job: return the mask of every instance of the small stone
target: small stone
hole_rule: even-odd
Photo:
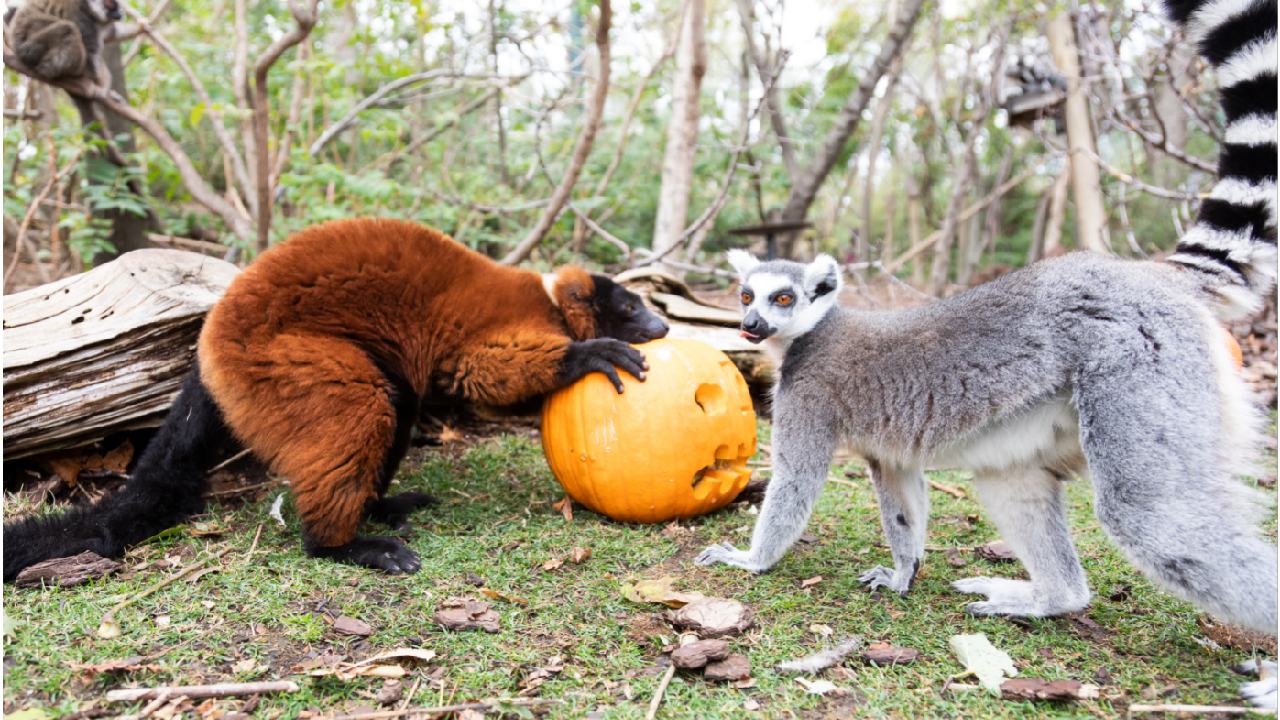
[[[705,640],[698,640],[675,649],[671,655],[672,664],[677,668],[686,670],[701,668],[707,665],[709,661],[721,660],[729,654],[727,641],[716,639],[709,639]]]
[[[704,676],[709,680],[730,682],[742,680],[750,677],[751,671],[749,659],[745,655],[733,654],[722,660],[710,663],[706,667]]]

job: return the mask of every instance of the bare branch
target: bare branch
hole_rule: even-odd
[[[1119,105],[1114,105],[1112,109],[1112,116],[1121,125],[1140,137],[1144,142],[1172,158],[1185,164],[1216,176],[1217,168],[1213,163],[1191,156],[1169,143],[1164,132],[1158,135],[1150,132],[1141,127],[1135,120],[1126,115]],[[1157,113],[1155,118],[1160,119]]]
[[[813,202],[822,183],[830,172],[844,146],[855,130],[867,105],[874,93],[875,88],[893,61],[903,50],[911,35],[925,0],[905,0],[898,12],[898,18],[885,39],[875,60],[864,73],[856,90],[852,93],[825,137],[812,165],[793,180],[790,196],[781,216],[786,220],[798,220],[804,218]]]
[[[252,101],[255,174],[257,197],[257,242],[259,252],[268,248],[272,207],[269,138],[269,112],[267,87],[269,71],[285,51],[302,42],[310,33],[316,21],[318,0],[290,0],[290,9],[296,25],[287,33],[276,40],[260,55],[255,63]]]
[[[25,214],[16,234],[14,256],[9,262],[8,267],[3,278],[3,286],[6,293],[10,288],[10,280],[18,265],[18,261],[27,245],[27,231],[38,209],[51,192],[60,184],[61,180],[75,168],[79,161],[80,156],[77,152],[63,168],[56,171],[32,201]],[[48,282],[47,274],[41,265],[36,263],[43,282]],[[31,252],[32,260],[36,262],[35,253]]]
[[[597,29],[596,40],[599,62],[599,74],[585,119],[568,168],[560,184],[553,193],[550,204],[534,226],[525,237],[501,262],[508,265],[523,261],[545,236],[561,213],[574,187],[594,143],[607,98],[610,75],[610,53],[609,32],[611,21],[611,9],[610,0],[600,0],[600,17]]]
[[[220,217],[237,237],[247,239],[253,235],[251,224],[210,185],[203,178],[181,146],[160,123],[142,113],[117,96],[95,85],[85,77],[50,83],[78,97],[96,101],[107,109],[132,122],[149,135],[174,163],[185,186],[195,200]],[[19,73],[40,79],[5,47],[3,57],[5,65]]]
[[[788,132],[774,81],[769,81],[764,95],[769,111],[770,122],[778,141],[785,169],[789,178],[794,182],[798,179],[799,170],[791,137]],[[777,60],[771,69],[768,65],[767,60],[760,51],[755,41],[754,16],[752,5],[753,0],[737,0],[737,6],[744,33],[747,53],[763,85],[766,78],[777,78],[786,59],[785,52],[780,52]]]
[[[246,165],[224,124],[223,114],[216,106],[204,85],[185,58],[159,31],[151,27],[149,21],[138,15],[136,10],[128,7],[128,11],[138,17],[141,33],[147,36],[157,47],[174,61],[188,81],[200,101],[205,107],[214,132],[233,171],[235,183],[243,194],[252,201],[252,186]]]

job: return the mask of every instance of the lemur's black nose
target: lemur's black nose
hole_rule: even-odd
[[[741,324],[742,329],[754,335],[764,335],[768,329],[768,323],[753,310],[744,318]]]

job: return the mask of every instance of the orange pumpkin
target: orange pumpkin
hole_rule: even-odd
[[[1242,350],[1238,342],[1229,330],[1224,327],[1221,329],[1226,340],[1224,340],[1235,367],[1238,370],[1242,368],[1243,362]]]
[[[702,342],[685,339],[661,339],[637,346],[644,354],[650,368],[643,383],[620,371],[626,392],[619,394],[602,374],[593,373],[547,397],[542,410],[542,446],[551,469],[568,494],[583,506],[618,520],[651,523],[698,515],[720,508],[736,498],[751,477],[746,462],[756,449],[756,424],[750,394],[742,376],[727,355]]]

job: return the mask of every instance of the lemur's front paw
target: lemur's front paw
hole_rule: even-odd
[[[1241,695],[1251,704],[1257,708],[1274,712],[1277,708],[1277,670],[1275,662],[1266,660],[1260,661],[1249,661],[1237,667],[1238,671],[1259,675],[1259,680],[1243,684],[1240,688]]]
[[[872,590],[882,587],[887,588],[901,594],[906,594],[910,589],[912,579],[908,577],[901,577],[892,569],[881,566],[877,566],[859,576],[859,581]]]
[[[624,393],[624,387],[617,372],[619,368],[641,381],[645,381],[645,371],[649,368],[643,354],[623,341],[610,338],[600,338],[573,343],[566,358],[569,380],[573,381],[592,372],[600,372],[606,375],[619,394]]]
[[[707,566],[719,563],[725,564],[755,572],[761,572],[765,569],[750,560],[750,554],[746,551],[742,551],[727,543],[710,546],[702,551],[694,561],[699,565]]]

